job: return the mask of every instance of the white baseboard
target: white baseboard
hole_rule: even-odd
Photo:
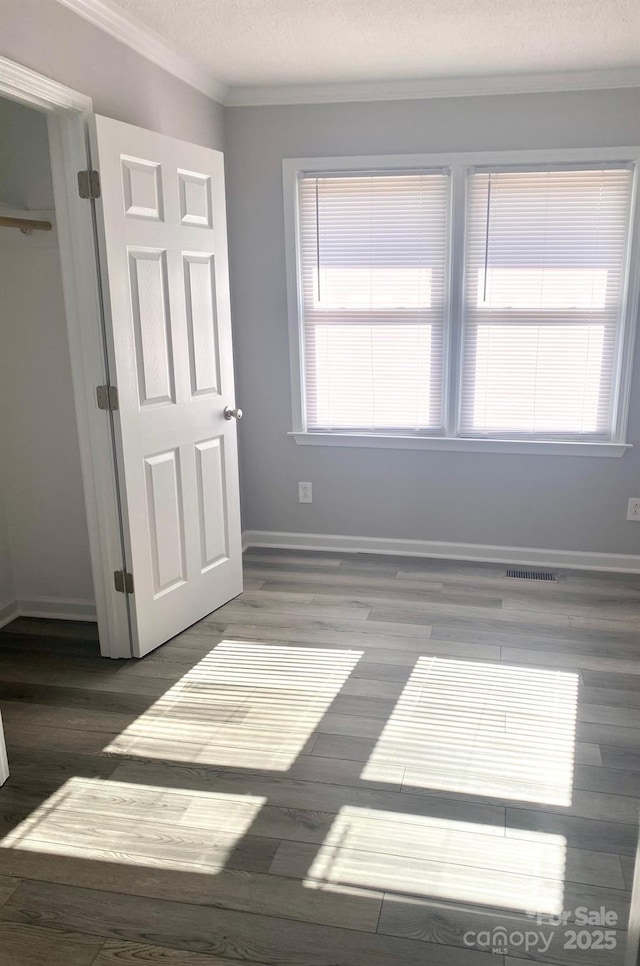
[[[0,603],[0,629],[15,619],[20,615],[17,602],[13,601],[8,603]]]
[[[457,543],[436,541],[363,537],[328,534],[312,534],[248,530],[243,533],[243,549],[254,547],[400,555],[498,563],[535,565],[546,567],[627,573],[640,573],[640,555],[602,553]]]
[[[0,628],[17,617],[27,617],[44,618],[77,621],[96,621],[96,610],[94,601],[61,598],[35,597],[15,601],[0,609]]]

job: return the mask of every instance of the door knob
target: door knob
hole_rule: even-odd
[[[242,409],[238,408],[232,409],[228,407],[225,407],[224,412],[224,419],[230,420],[233,418],[239,420],[243,417],[243,413]]]

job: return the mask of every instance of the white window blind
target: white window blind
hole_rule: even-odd
[[[299,181],[299,231],[307,429],[316,430],[433,434],[443,432],[443,339],[449,194],[449,175],[443,171],[417,172],[343,175],[302,175]]]
[[[469,174],[460,431],[462,436],[560,439],[611,438],[616,370],[616,352],[623,294],[632,179],[630,168],[605,166],[596,169],[479,171]]]

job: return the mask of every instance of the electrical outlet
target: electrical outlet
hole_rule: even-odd
[[[299,503],[312,503],[312,482],[299,482]]]
[[[631,498],[628,502],[627,520],[630,521],[640,522],[640,498]]]

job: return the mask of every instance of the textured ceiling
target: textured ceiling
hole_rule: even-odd
[[[181,49],[227,85],[301,84],[356,81],[381,81],[633,67],[640,65],[640,0],[110,0],[112,4]]]

